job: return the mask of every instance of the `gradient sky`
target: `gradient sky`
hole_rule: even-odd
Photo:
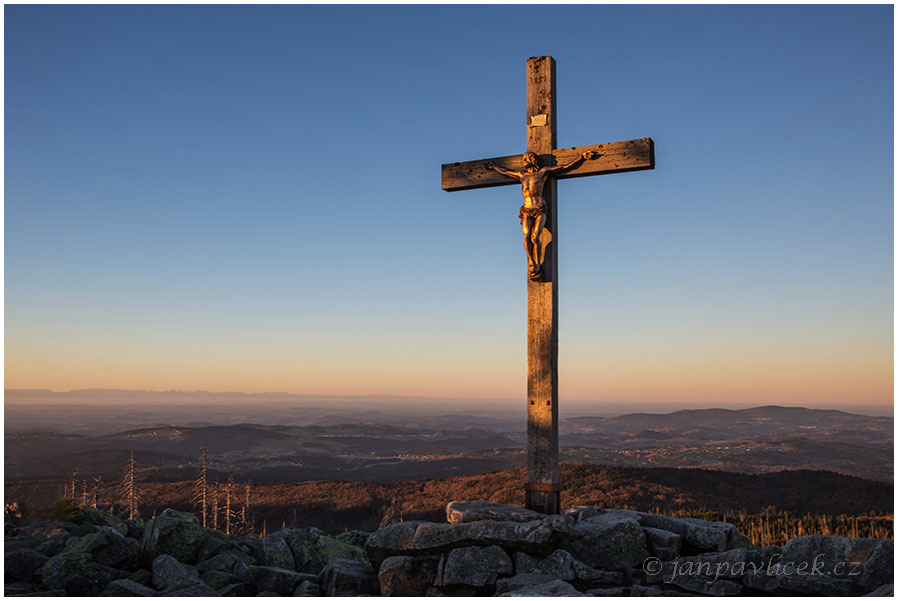
[[[525,396],[525,259],[517,217],[521,191],[514,186],[449,194],[440,190],[440,164],[524,152],[524,60],[549,53],[557,60],[559,144],[565,147],[652,136],[656,145],[656,170],[560,182],[560,397],[564,399],[702,404],[889,405],[893,396],[893,147],[893,6],[810,6],[124,6],[6,5],[5,12],[5,379],[6,388],[143,388],[516,398]]]

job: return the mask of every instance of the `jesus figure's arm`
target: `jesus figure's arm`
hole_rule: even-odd
[[[551,174],[557,174],[571,169],[578,165],[581,162],[585,160],[596,158],[597,154],[592,151],[587,151],[567,164],[553,167],[545,168]]]
[[[504,169],[496,165],[492,162],[488,162],[485,166],[486,168],[494,170],[504,175],[518,179],[521,177],[521,173]]]

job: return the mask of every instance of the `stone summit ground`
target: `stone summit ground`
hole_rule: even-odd
[[[332,538],[314,527],[276,531],[260,539],[252,536],[232,537],[200,525],[192,514],[168,510],[148,521],[120,519],[92,509],[79,509],[72,522],[39,521],[6,515],[4,596],[692,596],[797,596],[893,596],[893,540],[816,535],[793,538],[782,547],[757,548],[731,524],[597,507],[573,507],[550,517],[526,509],[481,501],[462,501],[447,505],[448,523],[400,522],[370,534],[352,530]]]

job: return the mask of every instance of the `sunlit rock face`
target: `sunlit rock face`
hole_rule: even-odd
[[[42,521],[29,530],[46,534],[22,536],[30,528],[21,517],[7,517],[7,538],[12,542],[5,555],[5,594],[56,596],[535,596],[860,596],[891,596],[893,580],[893,540],[814,535],[791,539],[783,546],[756,547],[731,524],[598,507],[573,507],[550,517],[516,507],[479,500],[450,503],[446,511],[451,523],[400,522],[370,534],[356,531],[333,537],[314,527],[276,531],[263,538],[230,536],[203,526],[190,514],[168,510],[145,525],[93,512],[80,523]]]
[[[545,515],[529,509],[501,504],[484,500],[472,500],[470,501],[456,501],[448,503],[446,511],[448,523],[453,524],[486,520],[523,522],[544,519]]]
[[[758,548],[731,524],[598,507],[571,507],[557,516],[546,516],[521,508],[477,500],[450,503],[447,507],[448,524],[421,522],[398,524],[372,534],[366,546],[367,557],[379,570],[382,594],[398,594],[397,581],[406,583],[418,575],[413,594],[444,595],[554,596],[668,596],[697,595],[706,596],[818,594],[842,596],[889,591],[885,585],[892,582],[892,539],[851,539],[830,536],[793,538],[785,547]],[[850,557],[860,562],[856,578],[790,572],[788,564],[800,565],[800,556],[823,554],[828,568]],[[431,562],[440,557],[432,585],[426,590],[424,584],[431,576],[412,563],[425,557]],[[511,558],[512,572],[504,559]]]

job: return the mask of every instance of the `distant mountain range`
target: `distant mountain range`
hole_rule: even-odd
[[[63,480],[76,468],[85,476],[92,474],[114,479],[121,471],[126,453],[133,449],[145,478],[155,480],[183,480],[193,478],[201,445],[208,448],[211,469],[222,477],[232,475],[263,482],[289,482],[330,479],[382,481],[466,474],[524,466],[525,420],[473,419],[471,415],[393,415],[396,424],[355,422],[358,412],[332,409],[326,414],[295,413],[284,407],[277,425],[247,422],[216,425],[200,422],[179,423],[177,410],[169,408],[171,422],[109,434],[12,428],[8,418],[5,439],[5,480]],[[612,417],[571,417],[562,420],[560,431],[561,460],[629,467],[667,467],[715,469],[746,473],[765,473],[788,469],[827,470],[891,483],[893,418],[865,416],[838,411],[768,406],[738,410],[713,409],[685,410],[664,414],[638,413]],[[207,417],[222,417],[207,408]],[[133,423],[135,416],[130,414],[124,423]],[[108,416],[107,428],[116,421]]]
[[[400,411],[410,415],[442,413],[450,406],[461,414],[468,414],[473,410],[480,414],[484,412],[516,412],[525,410],[523,398],[445,397],[408,396],[384,394],[352,395],[304,394],[281,392],[257,392],[251,393],[232,391],[217,392],[202,390],[170,390],[166,391],[94,388],[65,391],[56,391],[45,389],[6,389],[3,394],[6,406],[68,405],[89,406],[127,405],[141,407],[161,407],[198,405],[207,407],[300,406],[316,411],[337,408],[341,410],[353,409],[362,414],[373,416]],[[686,402],[564,399],[560,400],[562,410],[583,415],[623,415],[637,411],[666,412],[674,405],[687,409],[708,408],[709,402]],[[840,408],[867,415],[893,415],[892,404],[858,403],[847,403]],[[747,408],[751,402],[727,403],[733,407]]]
[[[765,406],[739,410],[717,409],[681,410],[663,414],[637,413],[612,417],[573,417],[562,420],[562,429],[570,435],[586,434],[606,436],[617,440],[622,437],[645,444],[652,441],[678,442],[697,441],[759,441],[809,437],[872,445],[892,444],[893,419],[889,417],[878,417],[833,410],[810,409],[798,407]]]

